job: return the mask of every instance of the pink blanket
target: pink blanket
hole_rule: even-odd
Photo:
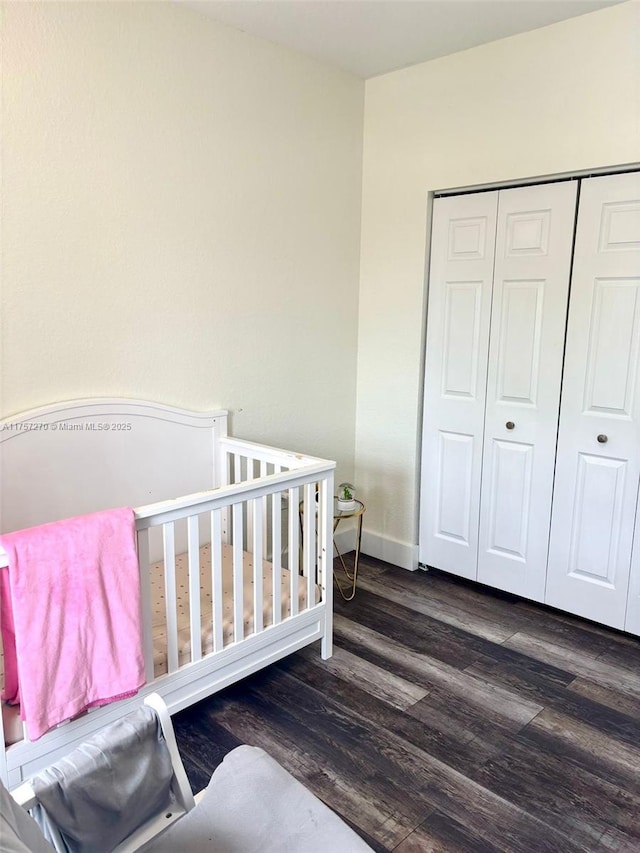
[[[92,706],[104,704],[135,693],[145,681],[141,636],[139,573],[135,544],[134,511],[124,508],[69,519],[0,536],[0,542],[9,557],[9,569],[0,571],[1,621],[5,660],[5,700],[21,704],[21,718],[26,721],[29,738],[34,741],[52,727]]]

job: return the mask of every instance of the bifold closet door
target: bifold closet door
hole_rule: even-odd
[[[425,374],[419,551],[420,562],[472,579],[476,578],[479,509],[490,315],[498,192],[435,199],[433,209]]]
[[[640,473],[640,173],[586,179],[582,182],[578,217],[564,373],[546,595],[546,603],[617,628],[624,629]]]
[[[477,581],[536,600],[544,599],[566,318],[574,232],[577,185],[574,181],[503,190],[499,196],[484,440]]]

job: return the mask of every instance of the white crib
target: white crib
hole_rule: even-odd
[[[0,776],[12,788],[127,711],[149,692],[160,693],[172,714],[318,639],[323,659],[332,652],[332,540],[333,462],[261,445],[227,436],[227,412],[194,413],[161,404],[126,400],[100,399],[76,401],[27,412],[0,422],[0,530],[6,532],[117,506],[134,506],[142,597],[142,625],[147,683],[136,697],[107,705],[59,726],[32,742],[24,725],[21,740],[5,748],[0,758]],[[163,605],[159,615],[151,594],[162,577]],[[200,597],[205,578],[208,591],[206,602]],[[0,552],[0,570],[6,569],[6,557]]]

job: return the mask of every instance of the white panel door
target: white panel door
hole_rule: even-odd
[[[435,199],[433,211],[427,328],[423,427],[419,562],[471,579],[476,578],[478,525],[488,345],[498,193],[488,193]]]
[[[541,602],[544,597],[564,343],[577,193],[577,182],[564,182],[500,191],[499,200],[485,424],[478,566],[478,581]]]
[[[577,229],[563,386],[550,547],[545,601],[549,604],[618,628],[624,628],[640,467],[640,173],[586,179],[582,183]]]

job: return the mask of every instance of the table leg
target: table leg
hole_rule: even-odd
[[[350,574],[347,568],[343,557],[334,541],[334,546],[344,572],[351,585],[351,590],[349,591],[347,586],[343,589],[337,577],[334,573],[334,578],[339,591],[342,597],[346,601],[350,601],[354,598],[357,587],[357,579],[359,564],[361,544],[363,516],[361,514],[358,519],[358,524],[353,574]],[[337,525],[337,521],[334,525],[334,535]],[[346,592],[350,593],[347,596]]]

